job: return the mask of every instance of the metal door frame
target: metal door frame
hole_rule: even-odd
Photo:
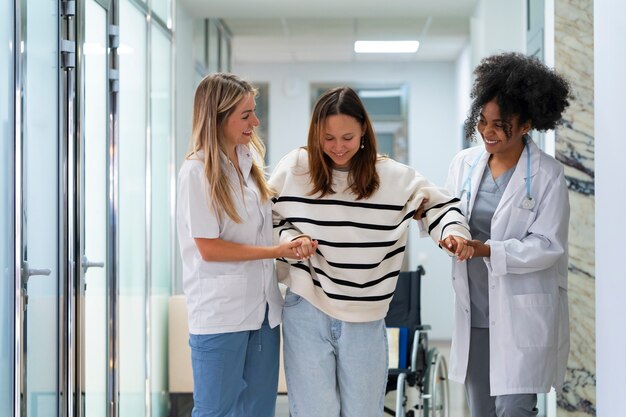
[[[56,229],[58,246],[57,307],[58,344],[56,405],[59,417],[82,416],[84,409],[81,399],[84,386],[82,354],[79,341],[83,334],[84,318],[80,315],[82,236],[81,193],[83,163],[81,157],[85,118],[84,109],[84,64],[82,45],[85,35],[85,0],[57,0],[58,15],[57,30],[58,54],[57,77],[57,156],[57,201],[58,215]],[[11,254],[14,323],[13,330],[14,368],[13,417],[25,417],[28,400],[27,395],[25,341],[26,323],[22,260],[25,248],[24,221],[25,196],[24,141],[26,137],[24,119],[26,92],[26,63],[28,58],[23,49],[27,39],[27,13],[28,0],[12,0],[13,14],[13,63],[12,70],[13,102],[10,106],[10,134],[13,138],[9,151],[15,156],[9,168],[12,216],[10,227],[14,240]],[[95,0],[107,11],[107,84],[107,175],[106,243],[107,285],[106,303],[107,331],[106,416],[119,417],[119,310],[118,253],[119,241],[118,218],[119,185],[118,158],[119,130],[119,60],[117,49],[119,42],[119,0]],[[151,405],[150,378],[150,265],[147,260],[145,292],[146,298],[146,411],[150,412]],[[142,10],[172,38],[173,29],[151,12],[149,0],[148,6],[137,0],[129,0],[132,4],[143,6]],[[171,43],[171,77],[170,88],[172,113],[175,111],[175,45]],[[148,113],[146,123],[150,128],[150,73],[148,73],[146,95]],[[150,69],[151,24],[147,23],[147,68]],[[173,220],[175,204],[172,199],[170,233],[173,237],[175,227]],[[146,194],[147,222],[150,218],[150,192]],[[170,162],[175,163],[175,144],[172,140]],[[175,23],[175,6],[171,2],[171,18]],[[147,251],[149,247],[150,224],[147,224]],[[171,134],[175,132],[175,117],[172,115]],[[176,255],[172,247],[171,257],[174,270]],[[151,167],[148,162],[146,166],[148,181]],[[149,151],[150,139],[147,135],[146,140]],[[176,178],[173,170],[170,177]]]
[[[22,290],[21,268],[16,267],[21,264],[21,255],[22,237],[21,233],[22,225],[21,215],[17,214],[22,212],[21,180],[22,174],[22,92],[22,63],[18,56],[22,39],[21,0],[13,0],[13,7],[14,18],[13,22],[13,79],[14,83],[13,120],[13,144],[14,164],[12,168],[13,178],[13,232],[14,244],[12,253],[13,257],[13,274],[14,296],[13,300],[14,316],[14,327],[13,331],[14,341],[13,349],[14,363],[14,392],[13,411],[14,417],[20,417],[23,404],[21,398],[24,390],[22,373],[23,369],[22,347],[23,337]]]
[[[73,169],[74,138],[75,134],[74,102],[75,82],[72,71],[75,64],[72,48],[73,26],[73,2],[58,1],[57,44],[58,59],[57,98],[57,161],[58,165],[57,178],[58,192],[56,202],[58,210],[56,229],[58,242],[57,261],[58,265],[57,284],[57,340],[59,347],[57,358],[57,381],[56,400],[58,416],[68,416],[73,414],[73,394],[73,378],[71,372],[73,368],[74,336],[72,329],[74,300],[73,296],[74,258],[74,182],[70,174]],[[27,41],[27,0],[14,0],[14,96],[14,120],[13,129],[14,139],[13,196],[13,221],[14,249],[13,254],[14,290],[14,417],[26,416],[28,400],[26,374],[27,357],[25,351],[26,314],[25,310],[24,277],[27,272],[23,263],[25,245],[23,216],[25,207],[24,200],[25,191],[24,174],[24,122],[26,83],[25,72],[28,55],[24,53],[24,45]]]
[[[117,67],[117,48],[119,40],[117,25],[117,11],[113,0],[94,0],[106,13],[107,64],[106,77],[107,90],[106,117],[108,121],[106,136],[108,153],[106,157],[107,204],[106,213],[106,257],[104,261],[107,267],[106,278],[106,358],[107,364],[106,379],[106,400],[107,408],[106,415],[114,417],[118,415],[118,313],[117,299],[118,295],[117,270],[117,180],[118,176],[117,161],[117,139],[118,135],[117,94],[119,87]],[[74,325],[77,346],[83,346],[79,341],[84,338],[85,320],[81,313],[81,301],[84,294],[83,278],[84,224],[83,211],[84,197],[82,193],[83,181],[83,147],[85,131],[85,91],[86,87],[84,74],[85,64],[82,46],[85,40],[85,0],[78,0],[76,10],[76,41],[77,45],[76,68],[76,89],[77,126],[74,176],[76,180],[76,251],[75,258],[76,266],[75,293],[76,300],[74,312],[76,319]],[[73,415],[83,417],[85,413],[83,398],[85,391],[85,354],[78,347],[75,351],[76,368],[72,371],[76,382],[75,389],[76,407]]]
[[[119,135],[119,62],[118,50],[119,42],[119,9],[118,0],[98,0],[98,2],[108,1],[108,39],[110,52],[108,58],[108,89],[109,93],[108,116],[109,123],[108,130],[108,145],[110,150],[107,170],[108,188],[107,232],[107,310],[106,315],[108,320],[107,337],[107,356],[108,362],[106,395],[108,407],[106,416],[113,417],[119,417],[119,375],[118,371],[119,355],[118,320],[119,314],[118,297],[119,293],[118,272],[118,221],[119,191],[118,153]]]

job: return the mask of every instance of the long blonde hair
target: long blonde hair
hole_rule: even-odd
[[[199,84],[195,93],[192,128],[191,151],[187,154],[186,159],[197,158],[198,151],[203,151],[203,157],[204,169],[208,184],[208,200],[219,218],[224,213],[237,223],[242,223],[242,219],[235,207],[233,195],[236,191],[232,185],[221,161],[222,155],[227,153],[224,144],[223,132],[226,121],[240,101],[250,94],[256,96],[257,90],[248,83],[234,74],[222,73],[216,73],[206,76]],[[263,202],[271,198],[274,193],[267,183],[261,163],[253,158],[251,174],[257,185]],[[265,155],[265,146],[253,130],[250,144],[262,162]]]

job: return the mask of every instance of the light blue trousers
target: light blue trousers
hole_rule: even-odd
[[[279,363],[280,333],[279,326],[271,330],[266,319],[260,330],[208,335],[190,335],[189,343],[192,354],[192,367],[194,382],[194,406],[191,417],[274,417],[277,391]]]
[[[352,323],[334,319],[316,308],[303,298],[288,291],[283,316],[284,359],[290,412],[293,417],[382,417],[388,364],[388,350],[385,325],[383,320],[360,323]]]

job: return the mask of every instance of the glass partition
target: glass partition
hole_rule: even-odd
[[[207,73],[211,73],[219,71],[219,59],[220,37],[219,29],[214,19],[207,20],[208,28],[207,44],[206,48],[208,52],[207,53]]]
[[[171,14],[172,6],[172,0],[152,0],[151,6],[153,11],[162,21],[166,23],[167,27],[171,29],[172,27],[172,12]]]
[[[58,316],[59,310],[59,170],[59,126],[58,13],[56,8],[40,7],[39,0],[26,0],[22,5],[25,38],[23,42],[23,75],[22,164],[22,244],[21,253],[24,271],[23,284],[26,291],[24,317],[25,323],[24,354],[26,394],[24,398],[28,416],[57,416],[59,408],[59,373],[58,366],[59,330]]]
[[[151,234],[151,262],[150,301],[151,321],[150,325],[151,371],[151,392],[152,406],[151,413],[153,417],[166,417],[168,409],[168,363],[168,299],[170,294],[172,267],[171,199],[173,162],[171,155],[172,150],[171,65],[171,39],[158,27],[153,25],[151,32],[151,90],[150,94],[151,116]]]
[[[14,298],[13,237],[13,214],[12,205],[14,196],[13,187],[13,162],[14,158],[13,147],[13,102],[11,93],[14,87],[13,66],[14,59],[12,47],[13,39],[13,2],[0,2],[0,158],[0,192],[0,415],[11,415],[13,407],[14,345],[13,341],[14,329]]]
[[[145,15],[128,0],[122,0],[120,4],[120,45],[118,49],[120,81],[119,109],[119,261],[119,412],[121,417],[145,416],[146,404],[145,380],[146,376],[146,208],[146,114],[147,28]]]
[[[230,37],[226,34],[225,30],[221,30],[220,33],[219,58],[220,71],[225,72],[231,72],[231,62]]]
[[[81,351],[84,363],[84,415],[90,417],[105,417],[107,409],[106,395],[107,367],[107,280],[107,237],[106,233],[107,187],[107,95],[107,11],[95,0],[86,0],[85,5],[84,82],[84,128],[82,168],[83,172],[82,207],[84,249],[82,256],[84,287],[84,302],[80,302],[84,315],[84,334],[82,338]],[[93,265],[86,270],[86,265]]]

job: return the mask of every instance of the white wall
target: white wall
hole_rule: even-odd
[[[467,116],[471,103],[470,95],[472,80],[472,74],[473,68],[471,64],[472,51],[469,42],[456,60],[456,90],[457,112],[457,123],[462,126]]]
[[[295,64],[235,65],[234,72],[251,81],[269,83],[269,161],[272,166],[286,153],[296,147],[305,145],[311,109],[310,98],[310,83],[360,84],[371,83],[378,85],[407,83],[409,94],[409,163],[436,184],[443,185],[447,175],[448,163],[459,149],[461,133],[456,100],[456,67],[454,63],[405,62],[401,63],[370,64],[358,63],[334,64]],[[431,337],[437,339],[450,339],[452,330],[452,312],[453,300],[450,279],[450,259],[445,255],[428,239],[417,239],[413,230],[410,239],[409,266],[414,269],[420,262],[428,272],[423,282],[422,305],[422,317],[424,322],[433,326]]]
[[[596,322],[597,416],[602,417],[612,417],[624,414],[624,376],[626,372],[625,348],[626,344],[626,327],[623,319],[626,315],[626,275],[624,271],[623,246],[618,242],[626,230],[626,217],[624,213],[626,198],[622,185],[626,176],[624,128],[623,118],[624,100],[626,96],[626,82],[623,75],[626,67],[626,47],[624,29],[624,17],[626,13],[626,3],[619,0],[594,0],[595,62],[595,134],[596,234]]]
[[[479,0],[474,15],[470,20],[470,34],[472,46],[472,68],[476,66],[482,57],[505,51],[526,52],[526,0]]]

